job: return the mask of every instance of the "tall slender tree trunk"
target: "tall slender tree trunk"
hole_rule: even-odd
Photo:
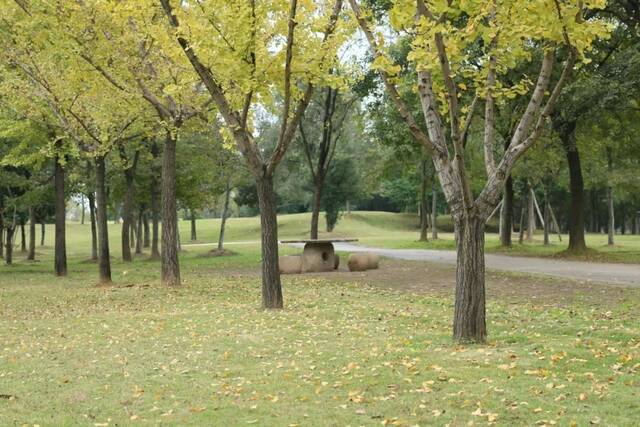
[[[24,220],[21,220],[20,224],[21,240],[21,252],[23,253],[27,252],[26,235],[25,224]]]
[[[111,276],[110,255],[108,231],[106,183],[106,166],[104,157],[100,156],[95,159],[96,169],[96,200],[97,204],[96,208],[98,243],[99,282],[103,284],[107,284],[111,282]]]
[[[614,200],[613,198],[613,188],[611,182],[611,176],[613,172],[613,155],[611,147],[607,147],[606,151],[607,155],[607,160],[609,176],[607,190],[608,221],[608,246],[614,246],[615,222]]]
[[[262,307],[270,309],[283,307],[283,298],[279,270],[277,224],[277,210],[272,176],[264,176],[256,179],[256,184],[261,215],[262,264]]]
[[[13,238],[15,230],[15,225],[8,225],[5,229],[5,237],[6,241],[5,246],[5,262],[8,266],[12,264],[13,246]]]
[[[510,247],[512,244],[513,216],[514,206],[514,197],[513,180],[510,174],[506,179],[500,215],[500,238],[501,246],[506,247]]]
[[[84,225],[85,219],[85,198],[83,194],[80,195],[81,199],[81,225]]]
[[[35,259],[36,237],[36,224],[37,220],[34,207],[30,205],[29,210],[29,248],[28,253],[27,260],[34,261]]]
[[[431,222],[432,240],[437,240],[438,238],[437,215],[438,215],[437,202],[437,185],[435,176],[432,181],[432,208],[431,215],[432,217]]]
[[[168,131],[166,136],[162,161],[162,232],[161,255],[161,279],[163,284],[170,286],[178,286],[181,284],[180,277],[180,270],[178,254],[177,206],[176,197],[176,140],[175,135]]]
[[[523,244],[524,240],[525,226],[526,198],[526,196],[522,207],[519,228],[519,244]]]
[[[586,250],[584,210],[584,185],[581,166],[579,150],[575,142],[575,137],[574,133],[575,127],[575,123],[567,127],[564,131],[559,133],[566,155],[569,169],[570,185],[570,192],[569,229],[569,242],[568,251],[573,252],[581,252]]]
[[[98,239],[97,232],[96,217],[95,196],[93,192],[90,192],[87,196],[89,205],[91,233],[92,237],[92,243],[91,260],[96,261],[98,260]]]
[[[231,189],[231,183],[228,177],[225,192],[225,200],[221,217],[221,223],[217,249],[221,252],[224,250],[224,240],[226,223],[228,215],[230,201]]]
[[[190,209],[190,215],[191,235],[191,241],[196,241],[197,239],[196,217],[196,215],[194,209]]]
[[[324,176],[322,171],[319,171],[314,183],[314,191],[312,207],[311,226],[310,239],[318,239],[319,219],[321,205],[323,185],[324,183]]]
[[[122,217],[123,219],[121,232],[122,258],[124,262],[131,262],[132,260],[131,246],[132,242],[131,235],[132,230],[133,214],[134,180],[129,168],[129,170],[125,171],[125,175],[126,189],[123,204]]]
[[[427,160],[422,160],[421,170],[422,180],[421,178],[420,197],[420,241],[428,241],[428,228],[429,220],[428,222],[429,212],[429,207],[427,193],[428,180],[427,171]]]
[[[152,232],[150,258],[155,259],[160,258],[159,243],[159,232],[160,210],[158,187],[158,172],[156,167],[152,167],[152,175],[150,192],[151,206]],[[159,156],[159,150],[156,142],[154,141],[151,147],[151,153],[155,161]]]
[[[56,276],[67,276],[66,238],[65,187],[65,171],[57,154],[55,161],[54,181],[55,191],[55,247],[54,268]]]
[[[1,203],[0,205],[0,258],[4,258],[4,237],[5,227],[2,210],[3,210]]]
[[[145,248],[149,248],[150,246],[150,228],[149,223],[148,212],[145,210],[143,213],[142,221],[143,223],[143,247]]]
[[[142,254],[142,236],[143,230],[142,232],[143,226],[143,212],[141,207],[139,210],[137,221],[136,230],[136,238],[135,253],[138,254]]]
[[[46,225],[44,219],[42,219],[41,222],[41,234],[40,245],[43,246],[44,246],[45,242],[45,237]]]
[[[550,220],[550,209],[547,194],[545,190],[544,199],[544,215],[543,213],[544,221],[544,225],[543,223],[544,231],[544,245],[549,245],[550,241],[549,242]]]
[[[528,194],[529,196],[527,200],[528,203],[527,216],[528,223],[527,224],[526,240],[532,243],[534,234],[536,227],[536,218],[535,205],[533,189],[528,183]]]
[[[461,215],[454,219],[457,253],[456,286],[454,318],[454,340],[461,342],[483,342],[486,338],[485,299],[484,231],[485,225],[483,218],[467,215]]]

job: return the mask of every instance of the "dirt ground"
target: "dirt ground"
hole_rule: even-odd
[[[616,304],[631,298],[640,298],[640,291],[621,285],[579,281],[536,275],[529,275],[514,273],[493,272],[489,271],[486,275],[486,290],[488,299],[498,299],[516,303],[529,302],[548,305],[564,305],[578,301],[599,305]],[[455,287],[455,267],[418,261],[410,261],[383,259],[379,269],[362,272],[349,272],[346,266],[341,265],[339,271],[330,273],[316,273],[308,275],[346,282],[364,283],[374,286],[414,293],[453,296]]]

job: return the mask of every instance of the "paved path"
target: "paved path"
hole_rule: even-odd
[[[485,254],[487,268],[495,270],[528,273],[548,275],[579,280],[617,284],[630,285],[634,287],[640,287],[640,265],[632,264],[596,263],[558,260],[546,258],[522,257],[492,254]],[[449,264],[456,264],[456,251],[416,249],[388,249],[368,247],[346,243],[337,243],[333,245],[337,251],[359,252],[364,251],[373,252],[385,257],[408,260],[415,260]]]

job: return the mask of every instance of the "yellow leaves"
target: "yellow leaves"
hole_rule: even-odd
[[[372,69],[381,71],[387,74],[392,77],[396,76],[400,73],[401,67],[393,63],[390,58],[385,55],[378,55],[374,60],[371,65]]]

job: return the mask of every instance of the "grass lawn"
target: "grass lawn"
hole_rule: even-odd
[[[602,296],[617,294],[615,300],[594,295],[596,288],[567,283],[579,295],[564,304],[542,294],[556,286],[554,280],[503,275],[489,280],[501,281],[503,288],[490,288],[488,306],[489,344],[457,347],[450,340],[452,297],[447,292],[414,292],[389,289],[377,284],[380,277],[400,277],[401,270],[413,272],[404,281],[438,280],[453,271],[424,264],[383,262],[382,269],[368,274],[344,273],[284,277],[285,310],[260,311],[259,246],[251,243],[229,245],[238,255],[226,257],[203,257],[209,246],[190,246],[180,255],[184,286],[177,290],[159,286],[159,263],[140,258],[128,266],[117,260],[117,228],[113,228],[114,286],[96,288],[97,266],[87,262],[87,226],[69,225],[70,275],[66,278],[52,277],[52,253],[49,243],[37,253],[42,262],[28,263],[19,259],[13,267],[0,266],[0,425],[275,425],[487,425],[598,425],[635,426],[640,422],[640,290],[601,286]],[[231,220],[228,241],[256,241],[254,220]],[[368,243],[375,242],[376,230],[393,230],[382,215],[378,225],[359,222],[348,230]],[[306,226],[306,217],[291,216],[281,228],[281,237],[298,237]],[[540,290],[541,298],[516,298],[496,290],[528,286]],[[205,241],[215,240],[218,231],[203,220],[199,238]],[[182,223],[182,237],[187,236],[188,223]]]

